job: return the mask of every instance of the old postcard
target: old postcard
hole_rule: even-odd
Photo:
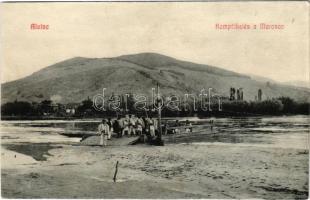
[[[156,2],[4,2],[0,4],[1,52],[1,198],[82,198],[195,199],[201,198],[208,199],[307,199],[309,186],[309,107],[310,103],[309,70],[309,1],[187,2]]]

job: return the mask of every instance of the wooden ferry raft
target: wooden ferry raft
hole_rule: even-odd
[[[139,140],[139,136],[130,137],[124,136],[125,137],[117,138],[113,137],[107,142],[107,146],[122,146],[131,145],[135,143]],[[90,136],[85,139],[81,140],[80,145],[91,146],[100,146],[100,136],[98,135],[94,135],[96,136]]]

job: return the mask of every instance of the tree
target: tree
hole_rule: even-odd
[[[93,107],[93,103],[89,98],[83,101],[82,102],[80,106],[78,106],[77,111],[80,113],[85,114],[87,112],[91,112],[95,109]]]
[[[285,114],[291,113],[295,113],[297,112],[296,107],[297,109],[296,102],[294,100],[288,97],[283,97],[283,96],[279,98],[278,99],[282,102],[283,106],[283,113],[287,113]]]
[[[43,100],[40,105],[40,111],[44,113],[52,113],[53,111],[52,105],[52,101],[50,100]]]
[[[9,102],[1,106],[1,114],[4,115],[28,115],[32,114],[34,110],[31,105],[30,103],[21,101],[16,101],[14,102]]]

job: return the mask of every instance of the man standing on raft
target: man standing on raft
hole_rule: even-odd
[[[103,119],[101,124],[98,126],[98,130],[100,137],[100,145],[103,146],[107,146],[107,142],[110,130],[110,128],[108,124],[107,125],[107,120]]]

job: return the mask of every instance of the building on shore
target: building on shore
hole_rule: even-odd
[[[262,101],[262,90],[260,88],[258,91],[258,95],[257,98],[258,96],[258,101]]]
[[[236,96],[236,92],[235,88],[232,88],[231,86],[230,91],[230,100],[232,101],[236,100],[235,94]]]
[[[238,90],[237,88],[237,100],[242,101],[243,101],[243,88],[239,88]]]

